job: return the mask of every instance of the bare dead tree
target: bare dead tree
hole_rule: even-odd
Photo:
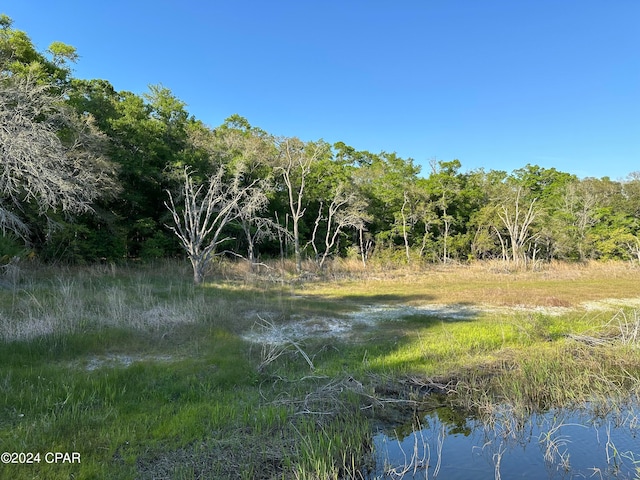
[[[259,214],[265,209],[267,202],[266,195],[263,194],[252,197],[246,204],[237,206],[238,210],[238,220],[247,240],[247,258],[253,271],[255,263],[255,245],[262,239],[267,238],[274,234],[275,230],[272,226],[273,222],[269,219],[262,217]]]
[[[492,225],[493,228],[499,240],[501,246],[502,258],[505,263],[508,261],[508,257],[506,243],[499,229],[494,225]]]
[[[439,198],[435,203],[441,212],[441,221],[443,225],[443,242],[442,259],[443,263],[447,263],[449,259],[449,241],[450,231],[455,219],[448,211],[455,197],[460,193],[461,187],[452,171],[442,168],[443,164],[434,158],[430,162],[432,172],[431,177],[437,185],[436,192],[439,192]]]
[[[433,212],[423,211],[420,214],[420,220],[423,225],[424,231],[421,244],[419,251],[419,256],[424,257],[427,244],[432,235],[431,230],[431,226],[436,222],[437,218]]]
[[[374,247],[374,242],[372,236],[368,233],[365,235],[366,230],[364,225],[360,228],[358,228],[358,238],[359,242],[358,246],[361,258],[362,263],[364,268],[366,268],[368,258],[369,258]]]
[[[105,139],[94,126],[91,117],[77,115],[65,106],[62,94],[54,94],[49,86],[39,84],[27,77],[0,75],[0,228],[3,232],[10,231],[26,240],[30,230],[20,215],[24,204],[35,202],[40,214],[57,209],[70,214],[90,210],[92,201],[104,193],[116,190],[114,167],[103,155]]]
[[[299,224],[305,212],[305,190],[313,164],[322,158],[328,150],[328,146],[323,142],[303,142],[296,138],[284,138],[276,140],[278,154],[274,166],[274,170],[281,175],[287,190],[292,223],[295,259],[297,272],[300,273],[302,269],[301,249],[300,245]]]
[[[624,244],[626,248],[630,255],[635,257],[640,264],[640,238],[636,235],[629,235]]]
[[[537,198],[532,199],[527,206],[522,204],[521,193],[522,195],[522,188],[518,187],[515,198],[511,206],[505,203],[500,206],[500,211],[497,213],[506,228],[509,234],[511,246],[512,259],[516,264],[525,259],[525,253],[524,248],[526,243],[532,239],[530,228],[538,213],[535,207]]]
[[[178,209],[171,194],[168,190],[169,201],[165,203],[173,218],[174,226],[168,226],[178,237],[192,264],[195,284],[200,284],[204,279],[208,265],[216,250],[219,245],[230,238],[221,236],[225,227],[239,215],[239,206],[243,201],[248,202],[247,197],[252,195],[255,182],[243,187],[241,175],[235,174],[230,181],[225,181],[224,174],[224,168],[220,167],[216,173],[210,176],[207,182],[199,185],[195,183],[187,167],[184,171],[184,180],[182,190],[182,210]]]
[[[414,230],[416,225],[420,223],[424,226],[424,232],[420,249],[419,254],[422,258],[430,233],[430,226],[438,221],[437,217],[433,209],[435,202],[430,201],[427,195],[420,189],[410,185],[409,188],[403,191],[403,202],[399,214],[399,219],[396,219],[396,223],[400,223],[404,246],[407,263],[411,263],[411,257],[410,234]]]
[[[247,187],[234,208],[234,218],[242,230],[247,243],[247,258],[253,270],[256,259],[255,249],[258,242],[265,238],[275,237],[280,226],[272,220],[261,216],[268,206],[267,192],[274,189],[272,179],[263,169],[274,161],[276,151],[271,137],[261,130],[251,128],[246,120],[236,115],[226,120],[225,124],[215,130],[205,128],[193,130],[190,139],[193,146],[206,152],[211,159],[225,165],[228,173],[235,177],[241,177],[245,179],[260,178]],[[234,255],[241,256],[236,251]]]
[[[366,211],[367,205],[365,200],[346,184],[340,184],[336,189],[331,202],[328,207],[325,215],[322,201],[320,204],[318,215],[315,222],[311,240],[310,242],[314,250],[319,268],[323,269],[327,259],[332,253],[340,235],[346,228],[354,228],[362,231],[368,219],[368,215]],[[324,243],[321,250],[317,237],[319,227],[322,222],[325,228]]]
[[[405,255],[408,263],[410,263],[411,258],[410,255],[410,251],[408,233],[408,226],[406,210],[407,206],[411,204],[410,203],[408,192],[405,190],[403,193],[403,202],[401,210],[402,228],[403,239],[405,248]]]
[[[236,205],[237,213],[237,220],[245,235],[247,242],[247,259],[250,263],[252,271],[255,267],[256,261],[256,256],[255,251],[257,243],[266,238],[271,238],[280,237],[289,233],[276,222],[268,218],[260,216],[265,211],[268,205],[267,191],[271,188],[263,181],[246,190],[240,202]]]

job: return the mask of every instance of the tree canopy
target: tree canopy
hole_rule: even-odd
[[[306,140],[278,136],[255,126],[236,113],[212,128],[188,113],[187,105],[162,84],[151,84],[143,94],[117,90],[108,80],[74,78],[70,66],[79,59],[76,49],[55,41],[44,51],[37,50],[26,33],[13,28],[12,19],[0,14],[0,259],[20,242],[45,261],[88,262],[222,254],[247,257],[253,264],[262,257],[293,256],[300,272],[304,258],[314,261],[320,269],[337,256],[352,255],[366,262],[375,257],[405,262],[444,262],[494,258],[523,264],[553,260],[623,259],[640,262],[640,173],[631,173],[626,180],[584,178],[529,163],[513,172],[475,170],[466,172],[458,159],[431,160],[423,172],[414,159],[398,157],[397,153],[360,151],[342,141],[331,145],[321,139]],[[189,253],[190,236],[185,225],[189,212],[206,212],[206,202],[214,199],[208,219],[223,218],[201,243],[199,253]]]

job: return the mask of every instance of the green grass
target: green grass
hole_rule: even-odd
[[[391,417],[389,399],[428,402],[421,386],[431,381],[449,384],[448,403],[486,412],[497,402],[508,402],[529,410],[637,393],[640,382],[640,349],[636,343],[619,341],[624,326],[628,339],[638,315],[632,308],[615,318],[615,311],[587,311],[579,305],[584,301],[637,297],[638,271],[614,266],[611,271],[581,269],[508,274],[456,269],[387,274],[381,278],[289,284],[227,277],[195,289],[184,265],[25,270],[16,288],[0,290],[0,452],[80,452],[81,464],[0,465],[0,478],[88,479],[93,478],[282,478],[289,479],[360,478],[369,458],[372,424]],[[262,347],[242,339],[262,314],[276,324],[317,316],[343,318],[363,305],[462,304],[485,308],[461,319],[411,313],[369,326],[358,325],[352,338],[309,338],[287,350],[261,369]],[[559,311],[503,309],[515,305],[567,308]],[[578,339],[614,339],[609,343],[593,346]],[[314,364],[311,369],[300,348]]]

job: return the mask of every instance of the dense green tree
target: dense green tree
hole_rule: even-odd
[[[393,248],[398,244],[404,244],[404,237],[408,230],[409,215],[407,197],[414,186],[421,168],[415,165],[412,159],[405,160],[394,153],[371,154],[366,152],[361,152],[355,156],[360,159],[360,167],[354,173],[354,182],[367,200],[371,217],[370,230],[374,235],[377,249]],[[402,218],[403,204],[405,208],[405,222]]]
[[[592,187],[592,183],[588,180],[579,181],[577,179],[566,185],[560,198],[558,207],[553,214],[548,216],[548,229],[554,232],[554,244],[553,257],[563,259],[583,261],[589,258],[592,253],[592,248],[589,235],[591,230],[597,221],[596,214],[600,199]]]
[[[547,259],[557,258],[564,247],[563,243],[566,238],[566,226],[561,222],[555,221],[565,205],[565,195],[569,186],[578,180],[574,175],[558,171],[554,168],[545,168],[529,164],[522,168],[515,170],[512,174],[513,181],[520,186],[527,192],[530,199],[536,199],[537,205],[536,247],[538,256]]]
[[[430,161],[431,173],[427,180],[427,190],[438,212],[438,218],[441,229],[442,245],[442,254],[441,259],[445,264],[449,259],[449,238],[454,227],[458,224],[460,220],[455,214],[456,204],[463,188],[463,179],[459,173],[461,166],[460,161],[456,159],[451,161]]]
[[[190,133],[197,128],[197,122],[189,118],[184,103],[179,100],[165,87],[153,84],[142,97],[130,92],[116,92],[109,82],[102,80],[72,81],[72,89],[69,95],[69,102],[78,111],[92,116],[96,123],[109,139],[108,155],[119,166],[119,180],[122,191],[118,198],[100,205],[101,217],[100,222],[106,235],[119,237],[126,257],[150,257],[163,256],[177,250],[176,243],[163,227],[169,217],[163,205],[166,190],[174,187],[178,182],[179,175],[175,174],[182,166],[191,164],[191,152],[195,163],[198,159],[197,150],[190,142]],[[120,256],[123,249],[116,248],[114,254]]]
[[[627,181],[613,181],[606,177],[599,179],[587,179],[598,200],[595,210],[593,224],[589,230],[588,237],[593,253],[593,257],[601,259],[638,259],[639,221],[637,213],[638,199],[633,190],[638,187],[633,176]]]
[[[261,129],[253,126],[245,118],[236,114],[227,118],[223,124],[215,129],[209,137],[208,145],[212,160],[217,164],[225,165],[231,178],[239,178],[250,194],[243,196],[237,206],[237,217],[229,226],[236,241],[235,254],[240,256],[239,252],[246,251],[251,267],[255,268],[258,253],[257,248],[258,243],[276,237],[279,227],[268,212],[270,201],[273,197],[276,186],[272,167],[277,153],[273,138]]]
[[[78,58],[75,48],[58,41],[52,42],[46,52],[40,52],[36,49],[28,35],[24,32],[13,28],[13,20],[5,14],[0,14],[0,69],[2,73],[28,78],[32,81],[50,88],[61,88],[69,81],[71,71],[70,64],[76,62]]]

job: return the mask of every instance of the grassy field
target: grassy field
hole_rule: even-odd
[[[548,265],[537,271],[513,272],[498,264],[403,269],[369,268],[336,264],[321,277],[298,277],[271,269],[253,276],[236,264],[222,264],[207,284],[194,288],[187,263],[169,263],[153,266],[121,267],[105,266],[70,269],[26,266],[3,281],[0,293],[0,452],[40,453],[39,462],[0,464],[0,478],[27,479],[112,479],[281,478],[288,479],[363,478],[371,460],[370,443],[374,425],[387,424],[420,408],[444,403],[489,416],[497,404],[508,404],[521,414],[554,406],[600,401],[605,405],[638,397],[640,390],[640,268],[630,264]],[[81,462],[53,462],[48,452],[77,453]]]

